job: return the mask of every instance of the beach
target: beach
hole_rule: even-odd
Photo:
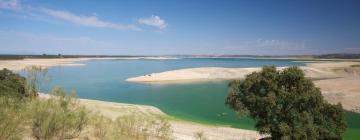
[[[0,60],[0,69],[6,68],[10,70],[17,71],[22,70],[29,66],[34,66],[32,65],[40,66],[46,68],[52,67],[55,66],[82,66],[85,64],[78,63],[76,62],[90,60],[90,58],[56,58],[48,59],[50,58],[44,59],[34,59],[30,58],[32,59],[11,60]]]
[[[247,68],[235,68],[213,67],[202,67],[198,68],[190,68],[175,70],[168,71],[157,73],[146,74],[142,76],[132,77],[125,80],[132,82],[160,82],[177,81],[206,80],[223,80],[240,79],[244,79],[247,75],[261,70],[261,67]],[[305,72],[306,76],[311,78],[318,79],[334,78],[341,77],[346,75],[346,73],[340,73],[339,71],[335,71],[338,69],[350,67],[350,65],[360,64],[359,62],[319,62],[315,63],[307,63],[306,66],[299,67]],[[280,70],[286,67],[278,67]]]
[[[128,78],[127,81],[134,82],[161,82],[189,80],[204,80],[225,79],[240,79],[245,78],[246,75],[252,73],[252,72],[262,70],[259,68],[232,68],[210,67],[204,67],[202,68],[194,68],[184,69],[169,71],[158,73],[153,73],[131,78]]]
[[[17,71],[22,70],[29,66],[34,66],[32,65],[40,66],[44,68],[47,68],[57,66],[84,66],[84,64],[80,63],[81,61],[96,60],[137,60],[141,59],[154,60],[170,60],[177,59],[179,58],[169,57],[83,57],[79,58],[29,58],[14,60],[0,60],[0,69],[6,68],[10,70]]]

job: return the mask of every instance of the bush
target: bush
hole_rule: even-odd
[[[129,114],[117,117],[114,121],[110,119],[100,115],[95,115],[92,119],[91,124],[93,128],[93,133],[95,138],[101,140],[115,140],[122,139],[141,140],[145,140],[149,139],[156,140],[168,140],[172,139],[172,134],[171,127],[168,121],[161,116],[155,115],[147,115],[140,113],[135,114]]]
[[[341,104],[336,105],[332,105],[326,102],[322,96],[319,88],[316,88],[310,79],[306,78],[302,70],[296,67],[287,68],[282,71],[278,71],[275,67],[265,67],[259,72],[255,72],[247,76],[244,81],[234,81],[229,84],[230,88],[230,92],[226,100],[226,104],[236,111],[241,115],[250,116],[256,121],[256,127],[259,132],[263,134],[271,134],[271,139],[341,139],[342,135],[346,131],[346,126],[344,114]]]
[[[9,96],[11,97],[22,98],[26,96],[25,86],[26,88],[26,81],[24,77],[22,77],[18,74],[16,74],[11,71],[7,69],[2,69],[4,70],[0,70],[0,96]]]
[[[207,140],[207,138],[204,132],[203,131],[199,131],[194,133],[194,138],[198,140]]]
[[[171,139],[171,130],[170,125],[166,120],[161,117],[157,117],[141,114],[137,114],[135,115],[126,115],[118,117],[115,121],[113,130],[115,131],[113,134],[114,138],[119,139],[128,139],[141,140],[145,140],[151,138],[155,138],[164,140],[169,139]]]
[[[93,132],[94,138],[98,139],[99,140],[108,140],[112,139],[110,135],[112,130],[111,128],[113,123],[112,120],[102,115],[97,115],[99,112],[96,114],[95,114],[92,116],[90,121],[93,128]]]
[[[26,82],[27,80],[26,88],[26,92],[29,97],[33,98],[38,96],[39,87],[42,83],[46,83],[50,78],[47,74],[47,69],[40,66],[29,66],[25,68],[26,78]]]
[[[88,120],[88,113],[85,108],[79,105],[76,99],[72,96],[66,96],[66,92],[60,88],[54,88],[51,93],[52,97],[46,100],[34,100],[32,104],[32,110],[33,114],[32,123],[32,135],[37,139],[47,140],[52,139],[71,139],[75,138],[79,136],[81,132],[87,124]]]
[[[355,65],[351,65],[350,67],[360,67],[360,64],[353,64]]]

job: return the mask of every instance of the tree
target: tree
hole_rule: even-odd
[[[7,69],[2,69],[4,70],[0,70],[0,96],[5,96],[18,97],[20,98],[25,96],[26,95],[25,88],[26,82],[25,78]]]
[[[266,66],[259,72],[255,72],[246,76],[244,81],[235,80],[229,83],[230,91],[225,102],[231,108],[237,111],[240,116],[250,116],[255,120],[256,124],[255,126],[261,134],[270,134],[272,139],[341,139],[342,134],[346,131],[346,126],[342,104],[332,105],[323,99],[320,89],[314,86],[313,82],[310,79],[306,78],[302,70],[297,67],[292,67],[279,71],[273,66]]]

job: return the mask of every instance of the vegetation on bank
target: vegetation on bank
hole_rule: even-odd
[[[74,93],[70,95],[61,88],[56,87],[52,91],[48,99],[37,97],[38,84],[44,80],[46,76],[46,70],[36,67],[30,67],[27,72],[27,79],[6,69],[0,71],[0,140],[14,140],[27,138],[41,140],[83,139],[115,140],[122,139],[127,139],[142,140],[151,139],[162,140],[173,139],[171,128],[169,122],[161,116],[144,114],[131,114],[120,116],[113,120],[102,115],[98,112],[92,112],[80,104]]]
[[[227,105],[238,112],[242,116],[249,116],[256,121],[256,127],[259,132],[263,134],[269,134],[272,136],[267,139],[337,139],[342,139],[342,136],[347,127],[345,120],[345,113],[341,105],[342,104],[332,105],[324,100],[319,88],[316,88],[310,79],[306,78],[302,70],[296,67],[287,68],[281,71],[275,69],[277,68],[273,66],[271,67],[263,67],[262,71],[253,73],[247,76],[244,81],[234,81],[229,84],[230,92],[226,100]]]
[[[349,67],[360,67],[360,65],[358,64],[354,64],[356,65],[352,65]]]
[[[337,54],[329,54],[317,55],[313,58],[328,59],[360,59],[360,54],[353,54],[343,53],[339,53]]]
[[[142,56],[123,55],[69,55],[55,54],[57,55],[51,54],[33,55],[12,55],[0,54],[0,60],[20,60],[28,58],[46,59],[64,58],[101,58],[116,57],[120,57],[118,58],[124,57],[128,58],[129,57],[144,57]]]
[[[360,54],[339,53],[337,54],[332,54],[312,55],[214,55],[167,55],[169,56],[185,58],[202,57],[207,57],[224,58],[233,57],[246,58],[250,57],[259,58],[269,58],[267,59],[276,58],[296,58],[308,60],[309,59],[339,59],[360,59]],[[19,60],[27,58],[45,58],[49,59],[54,58],[101,58],[118,57],[120,58],[123,57],[127,57],[125,58],[132,57],[157,57],[159,56],[139,55],[73,55],[53,54],[44,54],[46,53],[39,55],[24,55],[18,54],[20,55],[12,54],[0,54],[0,60]]]

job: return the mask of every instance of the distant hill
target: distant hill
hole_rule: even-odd
[[[338,54],[330,54],[318,55],[314,56],[314,58],[329,59],[360,59],[360,54],[352,54],[340,53]]]
[[[0,54],[0,60],[14,60],[18,59],[33,58],[81,58],[85,57],[94,58],[98,58],[115,57],[140,57],[138,56],[133,56],[121,55],[123,56],[115,55],[60,55],[62,54],[54,55],[49,55],[45,54],[41,55],[22,55],[4,54]]]
[[[195,58],[200,57],[198,58],[207,57],[223,58],[230,57],[248,57],[267,58],[271,58],[269,59],[276,58],[288,58],[309,59],[315,58],[322,59],[360,59],[360,54],[353,54],[339,53],[337,54],[332,54],[312,55],[158,55],[161,56],[173,57],[188,58]],[[0,54],[0,60],[20,59],[31,58],[81,58],[85,57],[92,58],[97,58],[118,57],[159,57],[155,55],[62,55],[60,54],[56,55],[52,54],[32,55],[24,55],[18,54],[20,55],[14,54]]]

